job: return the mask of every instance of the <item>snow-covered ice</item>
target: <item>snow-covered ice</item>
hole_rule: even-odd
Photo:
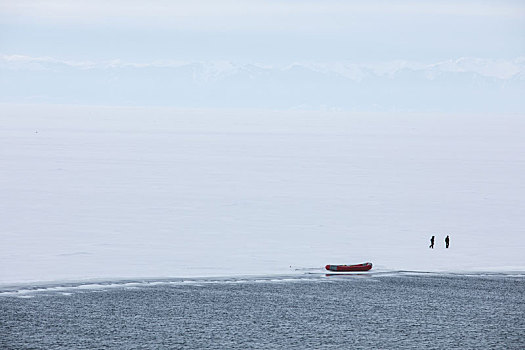
[[[299,273],[328,264],[374,262],[374,269],[442,272],[525,271],[525,221],[524,186],[525,162],[525,118],[521,115],[356,114],[339,112],[178,110],[165,108],[116,108],[112,107],[0,105],[0,284],[44,281],[164,277],[262,275]],[[436,235],[435,250],[428,249],[430,236]],[[448,233],[452,246],[446,251],[443,240]]]

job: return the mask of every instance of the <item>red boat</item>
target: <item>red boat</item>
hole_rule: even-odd
[[[372,263],[368,262],[366,263],[359,264],[353,265],[326,265],[326,270],[333,271],[367,271],[371,269],[372,267]]]

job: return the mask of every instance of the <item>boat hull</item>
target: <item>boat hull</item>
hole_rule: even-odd
[[[333,271],[367,271],[371,269],[373,264],[368,262],[366,263],[351,265],[326,265],[326,270]]]

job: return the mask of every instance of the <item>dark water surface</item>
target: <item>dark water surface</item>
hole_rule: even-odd
[[[318,277],[275,280],[229,280],[122,284],[91,289],[86,285],[33,290],[26,293],[0,291],[0,349],[7,349],[332,349],[525,349],[525,279],[521,277],[430,276],[401,274],[393,276]]]

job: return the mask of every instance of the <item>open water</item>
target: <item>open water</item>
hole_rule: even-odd
[[[523,275],[511,276],[485,276],[405,274],[338,276],[305,275],[300,277],[137,281],[90,284],[69,284],[0,290],[0,349],[306,349],[525,349],[525,279]]]

